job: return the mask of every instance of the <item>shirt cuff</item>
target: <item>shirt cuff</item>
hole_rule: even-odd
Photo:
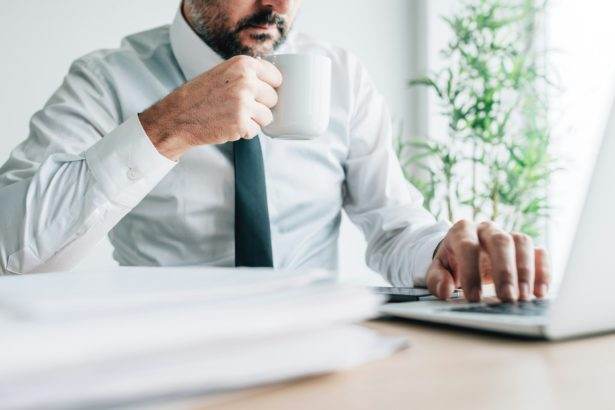
[[[412,271],[413,286],[418,287],[426,287],[426,278],[427,272],[433,260],[434,253],[437,247],[444,238],[449,229],[448,223],[442,222],[437,224],[438,231],[429,235],[422,239],[421,243],[418,247],[414,257],[414,267]]]
[[[110,200],[116,200],[127,206],[135,206],[144,198],[177,163],[159,153],[145,132],[136,114],[108,134],[85,152],[85,158],[88,166],[94,177]]]

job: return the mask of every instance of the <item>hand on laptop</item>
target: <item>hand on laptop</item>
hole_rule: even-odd
[[[523,234],[506,232],[499,228],[492,222],[485,222],[477,224],[463,220],[454,225],[447,234],[438,249],[427,274],[427,285],[431,293],[442,299],[449,299],[456,288],[463,288],[467,301],[478,302],[481,298],[481,285],[485,283],[494,283],[498,298],[504,302],[513,302],[519,300],[529,300],[532,294],[540,298],[547,295],[550,278],[548,255],[544,249],[536,248],[531,238]]]

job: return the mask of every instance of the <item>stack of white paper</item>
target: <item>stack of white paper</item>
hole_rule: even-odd
[[[404,340],[384,338],[352,323],[374,316],[380,299],[366,290],[337,285],[326,271],[282,272],[264,269],[239,269],[123,268],[114,272],[96,273],[64,273],[0,278],[0,406],[9,408],[87,406],[106,406],[235,389],[342,369],[388,355],[405,345]]]

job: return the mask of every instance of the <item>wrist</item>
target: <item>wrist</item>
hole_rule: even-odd
[[[161,125],[157,119],[160,118],[151,108],[138,115],[141,124],[146,134],[158,152],[162,155],[174,161],[178,161],[185,152],[191,148],[190,144],[186,142],[188,139],[183,137],[182,134],[172,127],[165,127]]]

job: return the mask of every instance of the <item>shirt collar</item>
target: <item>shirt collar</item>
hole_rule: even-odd
[[[193,30],[184,17],[180,7],[177,13],[175,19],[170,28],[170,39],[173,52],[183,72],[186,79],[190,81],[224,60],[206,44]]]
[[[187,81],[190,81],[225,60],[220,56],[203,41],[194,31],[184,17],[180,7],[170,28],[170,39],[172,50]],[[292,30],[284,44],[277,49],[275,54],[287,53],[292,52],[291,42],[294,37]]]

